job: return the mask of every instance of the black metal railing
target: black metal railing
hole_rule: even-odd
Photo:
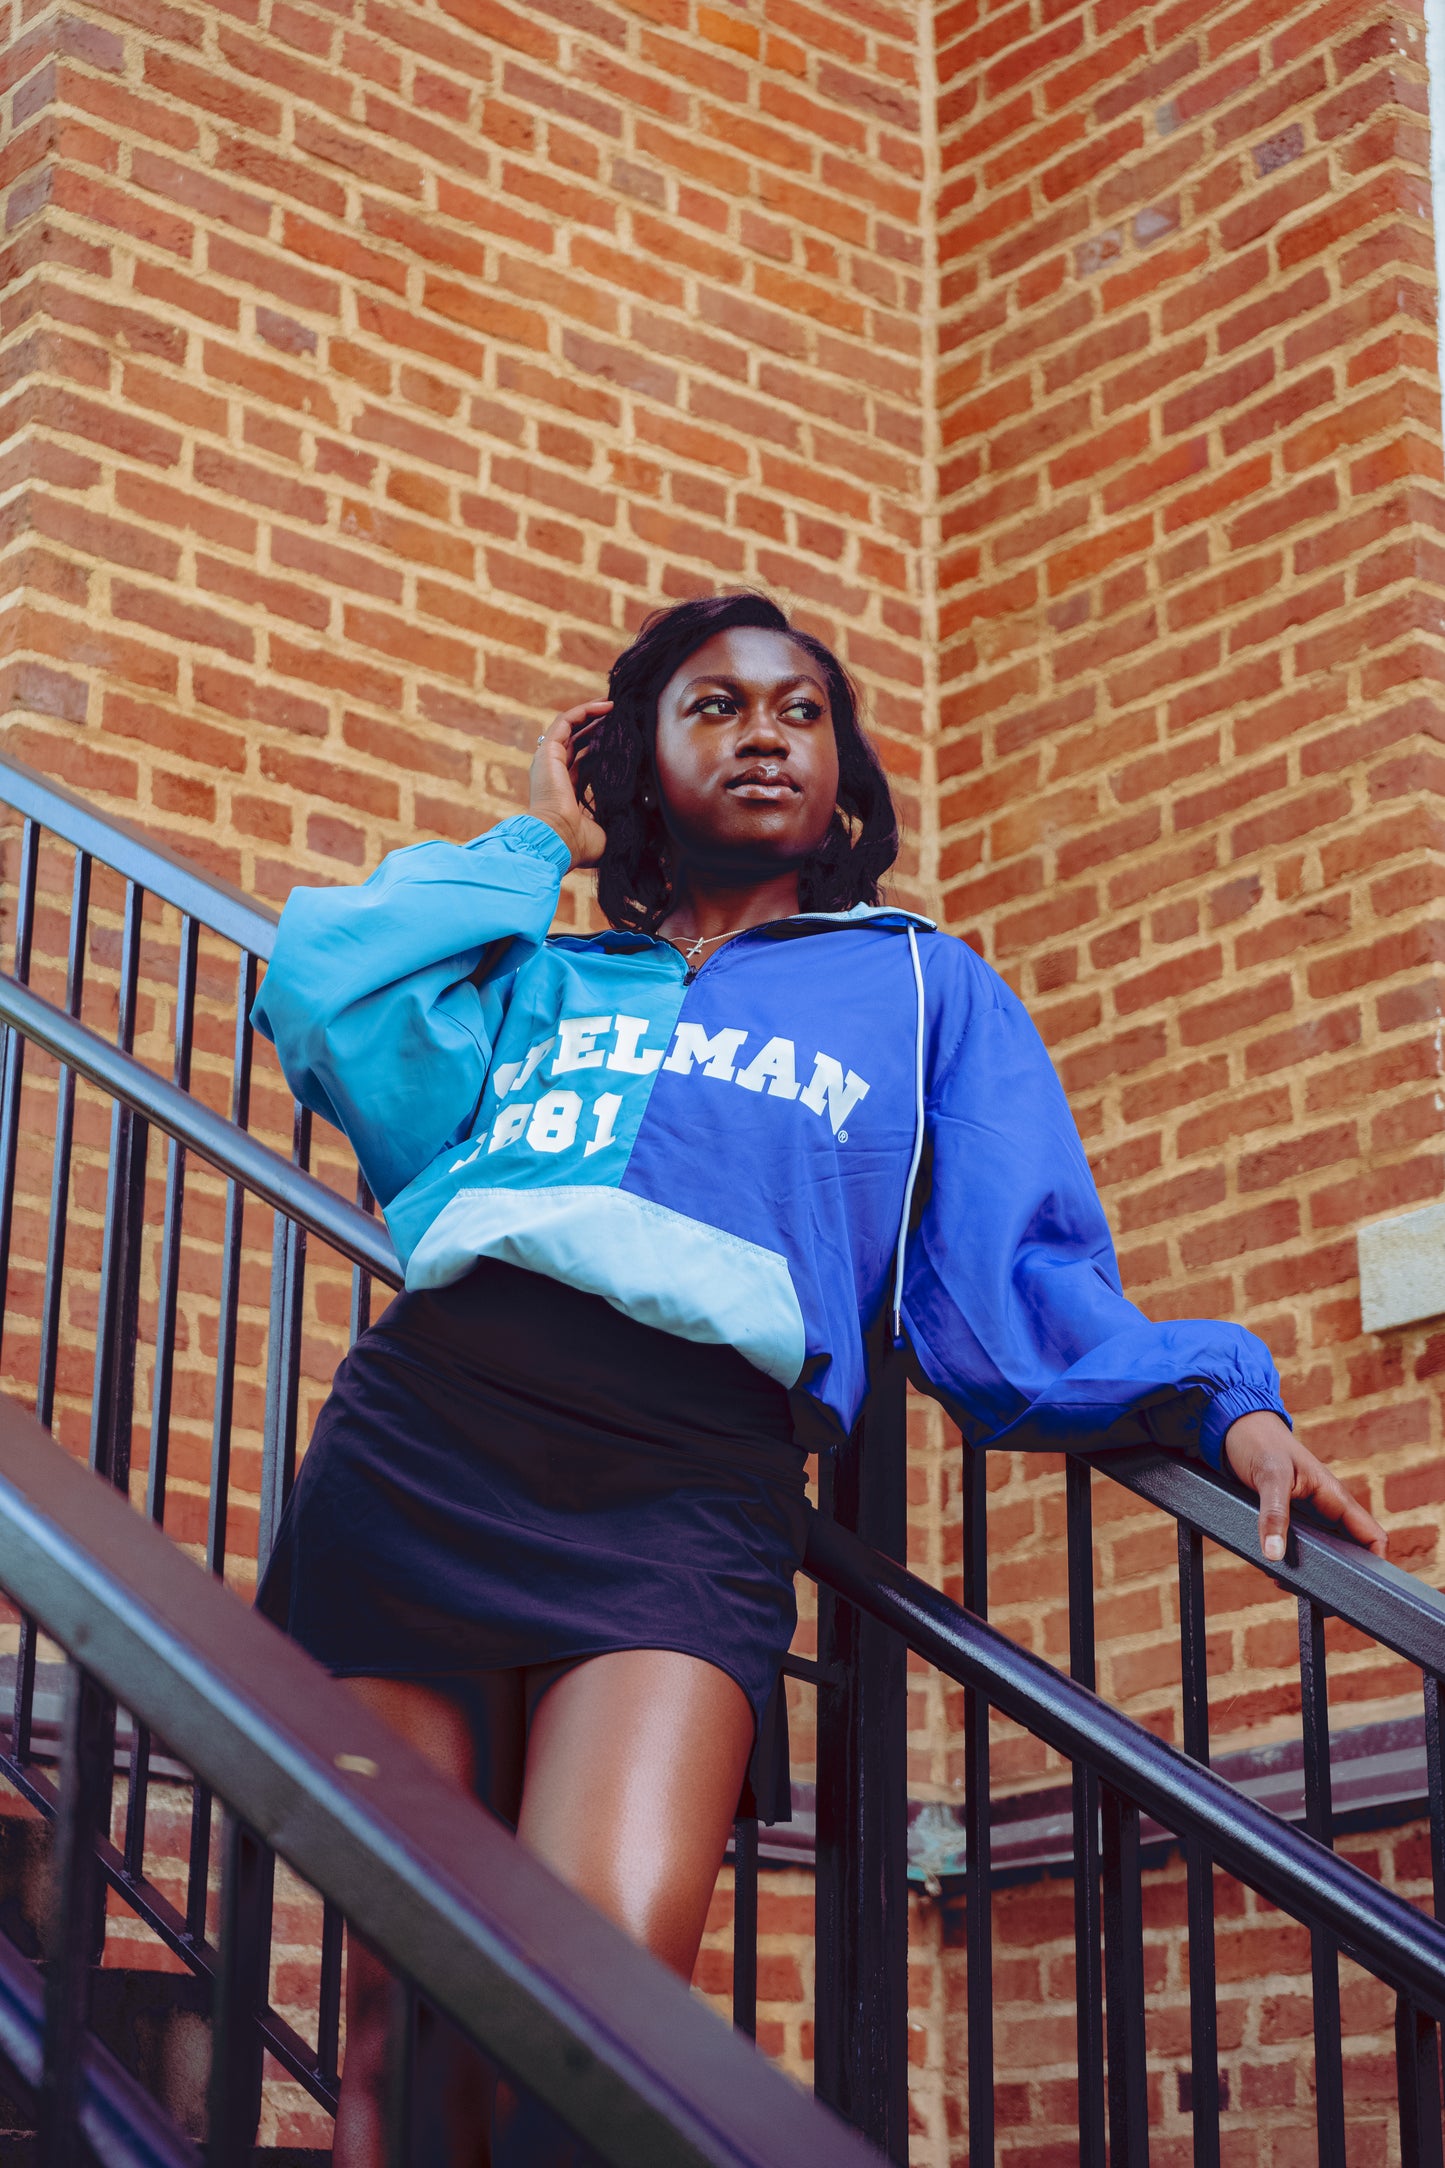
[[[905,1664],[910,1647],[963,1687],[964,1775],[961,1839],[968,1973],[967,2143],[971,2168],[995,2161],[990,1711],[1002,1712],[1068,1757],[1072,1770],[1079,2143],[1081,2168],[1134,2168],[1148,2158],[1140,1814],[1176,1835],[1187,1862],[1194,2160],[1204,2168],[1221,2157],[1213,1950],[1213,1877],[1216,1863],[1307,1924],[1313,1944],[1319,2159],[1330,2168],[1347,2157],[1336,1974],[1342,1948],[1394,1987],[1401,2157],[1405,2168],[1441,2168],[1438,2020],[1445,2011],[1445,1930],[1332,1854],[1329,1731],[1322,1620],[1331,1612],[1393,1649],[1422,1673],[1436,1919],[1445,1915],[1445,1809],[1439,1740],[1445,1599],[1338,1538],[1298,1525],[1286,1560],[1267,1573],[1299,1603],[1306,1810],[1303,1832],[1255,1807],[1210,1772],[1202,1544],[1207,1537],[1257,1567],[1254,1505],[1226,1482],[1160,1456],[1103,1454],[1095,1466],[1171,1517],[1179,1541],[1183,1754],[1096,1701],[1090,1463],[1067,1465],[1070,1678],[988,1629],[988,1537],[983,1455],[963,1451],[963,1610],[905,1574],[905,1384],[901,1360],[881,1352],[859,1432],[824,1467],[807,1569],[820,1581],[818,1659],[787,1664],[817,1694],[815,2087],[893,2161],[908,2160]],[[29,1238],[45,1258],[37,1413],[52,1413],[76,1078],[112,1105],[102,1256],[97,1284],[91,1462],[123,1488],[128,1477],[137,1353],[146,1323],[151,1401],[145,1507],[165,1523],[178,1260],[185,1245],[186,1159],[207,1161],[226,1181],[203,1557],[216,1575],[228,1564],[240,1327],[248,1200],[273,1211],[260,1459],[258,1556],[264,1561],[295,1466],[309,1256],[351,1263],[350,1332],[367,1322],[372,1279],[395,1285],[396,1264],[379,1223],[309,1173],[310,1124],[296,1113],[290,1161],[247,1133],[253,1055],[246,1013],[273,924],[241,897],[107,824],[56,787],[0,761],[0,795],[21,813],[14,978],[0,977],[0,1016],[10,1049],[0,1096],[0,1292],[10,1260],[25,1044],[57,1064],[50,1220]],[[215,1972],[206,1932],[213,1802],[203,1770],[196,1779],[184,1906],[173,1907],[144,1870],[149,1732],[139,1710],[127,1762],[126,1843],[103,1862],[112,1886],[193,1971]],[[199,1103],[191,1078],[198,928],[240,947],[230,1025],[230,1119]],[[268,2006],[257,2017],[265,2047],[324,2106],[335,2102],[341,1913],[330,1905],[322,1922],[319,2003],[308,2039]],[[180,914],[171,1080],[134,1057],[143,890]],[[41,828],[74,852],[64,1005],[29,988]],[[104,860],[123,875],[112,1038],[81,1019],[91,864]],[[735,1834],[734,2019],[743,2032],[757,2026],[757,1825],[741,1822]],[[43,1811],[54,1811],[33,1739],[34,1639],[23,1633],[4,1774]],[[151,1128],[169,1139],[158,1258],[142,1293],[146,1148]]]
[[[1445,1599],[1429,1585],[1367,1552],[1297,1510],[1285,1560],[1269,1569],[1269,1577],[1296,1601],[1306,1832],[1327,1851],[1335,1842],[1325,1624],[1332,1617],[1360,1630],[1420,1671],[1434,1918],[1445,1921],[1445,1764],[1441,1741],[1442,1682],[1445,1678]],[[1197,1466],[1132,1451],[1103,1457],[1099,1465],[1114,1481],[1170,1515],[1177,1525],[1184,1751],[1201,1766],[1210,1759],[1210,1712],[1207,1669],[1204,1540],[1258,1567],[1257,1503],[1234,1485]],[[1211,1864],[1223,1855],[1194,1832],[1186,1842],[1193,2066],[1200,2074],[1192,2089],[1195,2159],[1212,2167],[1220,2156]],[[1321,2162],[1346,2158],[1346,2125],[1338,1955],[1351,1941],[1322,1910],[1285,1905],[1310,1928],[1317,2140]],[[1408,1984],[1383,1971],[1399,1991],[1396,2038],[1402,2160],[1439,2166],[1442,2156],[1438,1996],[1415,2007]],[[1093,1550],[1088,1466],[1069,1469],[1068,1523],[1073,1675],[1091,1685]]]
[[[1223,1478],[1155,1454],[1131,1452],[1101,1458],[1106,1473],[1177,1520],[1184,1646],[1185,1751],[1166,1745],[1092,1693],[1093,1577],[1089,1462],[1068,1466],[1072,1671],[1068,1678],[822,1516],[812,1522],[806,1568],[821,1584],[964,1687],[980,1710],[997,1709],[1072,1762],[1080,2162],[1131,2168],[1149,2159],[1140,1816],[1179,1840],[1188,1870],[1193,2160],[1217,2165],[1221,2156],[1213,1938],[1213,1867],[1222,1868],[1309,1928],[1314,1956],[1317,2154],[1323,2168],[1348,2161],[1337,1967],[1342,1952],[1394,1989],[1400,2158],[1405,2168],[1439,2168],[1442,2156],[1439,2026],[1445,2014],[1445,1806],[1439,1714],[1445,1653],[1445,1603],[1434,1590],[1297,1514],[1286,1558],[1270,1573],[1299,1603],[1304,1725],[1305,1827],[1286,1822],[1210,1772],[1201,1551],[1205,1536],[1254,1564],[1258,1505]],[[1321,1629],[1327,1614],[1361,1627],[1421,1669],[1425,1703],[1426,1775],[1434,1884],[1434,1917],[1417,1910],[1331,1850],[1329,1738]],[[969,2162],[994,2159],[993,2068],[987,2019],[992,2000],[988,1848],[987,1735],[966,1749],[964,1848],[967,1911]],[[982,1481],[975,1483],[971,1541],[980,1549]],[[901,1912],[892,1913],[893,1955],[907,1948]],[[872,1991],[883,2003],[890,1991],[883,1967]],[[885,2143],[881,2117],[865,2127]]]
[[[249,2162],[260,2074],[256,2018],[264,2003],[266,1892],[272,1852],[332,1899],[341,1914],[431,2002],[616,2168],[865,2168],[872,2151],[706,2012],[668,1973],[552,1877],[503,1828],[280,1635],[53,1443],[29,1413],[0,1400],[0,1584],[72,1659],[58,1786],[31,1773],[31,1796],[54,1819],[52,1920],[44,1979],[0,1947],[0,2057],[33,2096],[45,2168],[67,2168],[85,2158],[178,2165],[197,2158],[87,2033],[86,2010],[101,1881],[133,1900],[125,1857],[103,1837],[115,1705],[155,1732],[226,1807],[220,1932],[208,1951],[214,1989],[207,2159],[213,2168]],[[413,2157],[400,2137],[392,2160]]]

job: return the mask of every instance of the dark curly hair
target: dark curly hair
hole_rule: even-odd
[[[652,615],[610,669],[608,691],[614,707],[599,727],[580,774],[586,798],[608,840],[596,873],[599,906],[614,928],[652,934],[666,917],[673,902],[671,846],[660,808],[655,759],[658,699],[680,665],[715,634],[738,626],[783,632],[812,658],[824,676],[840,762],[837,806],[821,848],[800,868],[800,905],[805,910],[840,910],[879,900],[879,882],[896,858],[899,842],[897,819],[883,767],[859,724],[859,696],[845,668],[824,644],[792,626],[782,609],[762,593],[747,591],[688,600]]]

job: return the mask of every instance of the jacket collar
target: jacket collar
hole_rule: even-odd
[[[840,912],[802,912],[749,930],[777,939],[796,938],[837,928],[872,926],[895,929],[911,926],[926,931],[937,931],[936,922],[923,915],[889,905],[872,906],[861,903]],[[577,949],[601,946],[614,952],[639,952],[656,947],[672,947],[659,937],[611,927],[593,935],[556,934],[546,937],[551,945]]]

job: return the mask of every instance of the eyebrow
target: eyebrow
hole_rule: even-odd
[[[741,680],[722,673],[704,673],[684,684],[681,697],[686,698],[701,686],[708,685],[734,693],[745,693],[747,688]],[[807,673],[800,673],[781,682],[777,690],[791,690],[798,687],[809,687],[826,699],[826,690],[818,680]]]

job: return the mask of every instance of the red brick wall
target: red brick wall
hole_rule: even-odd
[[[939,877],[943,919],[996,963],[1029,1002],[1057,1058],[1117,1232],[1127,1288],[1155,1317],[1218,1313],[1253,1325],[1273,1346],[1302,1435],[1344,1472],[1391,1527],[1394,1558],[1439,1578],[1439,1333],[1361,1334],[1353,1228],[1441,1192],[1438,891],[1441,464],[1422,19],[1417,9],[1349,4],[1273,11],[1099,0],[1038,8],[939,7]],[[1301,1954],[1283,1927],[1276,1952],[1223,1941],[1232,2160],[1312,2156]],[[1121,1493],[1096,1483],[1103,1689],[1166,1736],[1177,1736],[1177,1607],[1170,1531]],[[1030,1915],[999,2042],[1006,2067],[1055,2072],[1017,2083],[1003,2158],[1068,2161],[1067,1896],[1049,1887],[1000,1901],[1000,1925]],[[1219,1736],[1285,1734],[1299,1722],[1295,1620],[1256,1574],[1215,1558],[1208,1577]],[[1041,1596],[1062,1540],[1062,1480],[1047,1462],[991,1470],[995,1617],[1058,1661],[1067,1649],[1063,1600]],[[1388,2014],[1363,1986],[1346,1997],[1353,2143],[1387,2158]],[[1165,2012],[1179,1978],[1177,1881],[1157,1887],[1155,2116],[1162,2145],[1184,2128],[1170,2087],[1189,2050]],[[1413,1675],[1359,1635],[1331,1626],[1332,1702],[1341,1725],[1399,1705]],[[1002,1782],[1037,1781],[1049,1757],[1011,1728],[994,1745]],[[942,2061],[961,2051],[960,1988],[944,1965]],[[1061,1912],[1054,1958],[1031,1949],[1048,1907]],[[1292,1982],[1262,1995],[1256,1967]]]
[[[1215,1876],[1222,2157],[1234,2168],[1267,2168],[1317,2161],[1308,1938],[1301,1929],[1222,1873]],[[1076,2168],[1078,2157],[1072,1988],[1073,1936],[1070,1885],[1049,1879],[1002,1891],[995,1902],[998,2160],[1012,2168]],[[1182,1929],[1186,1904],[1183,1868],[1176,1855],[1144,1876],[1144,1927],[1151,2160],[1182,2168],[1194,2160],[1187,2080],[1190,2062],[1188,1984]],[[1346,1961],[1340,1966],[1348,2161],[1398,2163],[1394,2076],[1394,1996]],[[966,2007],[962,1913],[947,1904],[933,1929],[942,1952],[935,2024],[917,2097],[932,2108],[931,2128],[947,2130],[951,2159],[962,2162],[966,2113],[961,2018]],[[1340,1851],[1403,1895],[1424,1902],[1429,1886],[1428,1839],[1418,1830],[1342,1839]]]
[[[1270,15],[1192,0],[1156,9],[1097,0],[1042,11],[940,8],[940,879],[944,920],[996,961],[1028,1000],[1057,1058],[1107,1200],[1129,1290],[1154,1315],[1222,1314],[1250,1323],[1274,1348],[1303,1437],[1341,1466],[1391,1524],[1400,1561],[1437,1572],[1438,1505],[1445,1493],[1432,1332],[1361,1336],[1354,1226],[1440,1194],[1438,696],[1442,501],[1422,22],[1417,9],[1371,5],[1298,6]],[[1057,1496],[1029,1523],[1027,1470],[1009,1480],[1033,1539],[1054,1540]],[[1240,1721],[1291,1706],[1284,1690],[1245,1694]],[[1270,1666],[1235,1634],[1221,1658]],[[1132,1607],[1146,1656],[1153,1608]],[[1148,1663],[1115,1681],[1146,1692]]]
[[[1440,1192],[1436,943],[1439,412],[1419,15],[1357,0],[1260,16],[1219,0],[805,5],[798,0],[85,0],[65,14],[4,0],[0,366],[0,679],[5,744],[274,902],[297,880],[351,879],[398,841],[470,833],[519,805],[532,738],[555,706],[588,692],[647,608],[720,583],[770,585],[859,671],[909,826],[899,889],[983,949],[1024,993],[1055,1050],[1118,1230],[1128,1286],[1156,1316],[1219,1310],[1271,1339],[1304,1431],[1363,1485],[1406,1561],[1438,1574],[1440,1334],[1360,1335],[1353,1224]],[[1102,1683],[1158,1730],[1176,1723],[1170,1531],[1099,1485]],[[1220,1736],[1297,1722],[1290,1621],[1259,1577],[1219,1562],[1210,1587]],[[1017,1636],[1060,1655],[1058,1469],[1002,1457],[991,1471],[996,1616]],[[193,1542],[203,1526],[217,1324],[218,1187],[197,1173],[174,1464],[174,1533]],[[920,2157],[943,2162],[963,2040],[939,1911],[920,1903],[915,2005]],[[106,1119],[84,1098],[59,1429],[84,1440]],[[32,1383],[53,1098],[33,1064],[5,1383]],[[254,1542],[270,1226],[248,1215],[238,1386],[236,1579]],[[801,2068],[808,2057],[806,1889],[770,1879],[763,2039]],[[910,1482],[912,1559],[957,1590],[957,1469],[939,1419],[918,1410]],[[913,1679],[913,1789],[951,1799],[961,1783],[957,1698]],[[1401,1671],[1342,1634],[1334,1682],[1341,1722],[1397,1706]],[[315,1272],[303,1428],[346,1336],[345,1276]],[[167,1063],[175,923],[156,918],[146,956],[141,1049]],[[225,1103],[226,967],[208,948],[197,1088]],[[88,1015],[101,1024],[113,995],[118,893],[103,888]],[[1048,1757],[1001,1729],[998,1781],[1035,1782]],[[263,1069],[257,1126],[289,1144],[286,1099]],[[1066,1965],[1052,1957],[1017,1999],[1067,1997]],[[59,860],[40,939],[57,992]],[[1043,2078],[1004,2147],[1027,2159]],[[1158,2033],[1161,2129],[1177,2051]],[[726,1892],[702,1978],[726,1962]],[[323,1138],[321,1171],[345,1186],[346,1155]]]
[[[923,658],[919,62],[911,9],[706,6],[683,0],[545,7],[344,5],[100,6],[26,27],[22,0],[8,0],[5,278],[8,742],[117,807],[136,811],[257,893],[279,899],[298,877],[352,878],[384,848],[419,831],[461,835],[518,805],[536,721],[590,689],[646,609],[721,582],[761,581],[793,600],[859,670],[917,830]]]

